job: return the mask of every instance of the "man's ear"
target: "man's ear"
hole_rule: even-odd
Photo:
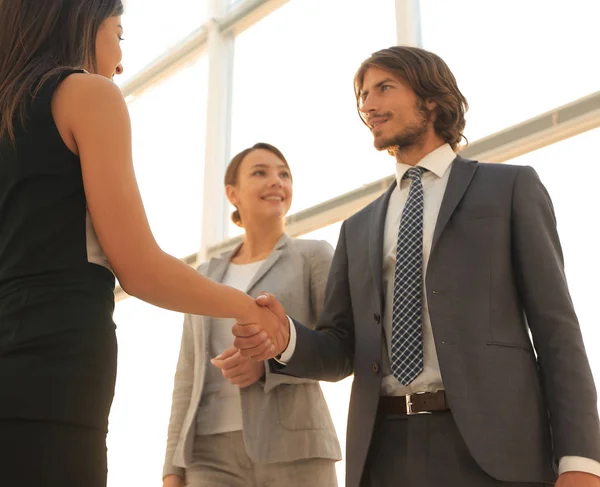
[[[429,120],[433,123],[435,123],[437,119],[438,111],[438,104],[434,101],[430,99],[426,99],[424,103],[426,109],[429,115]]]
[[[429,111],[433,111],[437,109],[438,105],[434,100],[429,99],[425,101],[425,105],[426,107]]]

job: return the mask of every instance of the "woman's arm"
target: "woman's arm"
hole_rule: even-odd
[[[231,317],[243,324],[256,323],[272,337],[277,327],[276,320],[253,302],[252,298],[240,291],[212,281],[200,275],[193,269],[160,249],[151,233],[135,177],[132,159],[131,130],[127,107],[119,88],[109,80],[100,76],[85,74],[72,74],[59,87],[53,109],[62,110],[62,119],[66,121],[71,131],[79,153],[88,208],[101,246],[123,289],[130,294],[157,306],[186,313],[219,317]]]

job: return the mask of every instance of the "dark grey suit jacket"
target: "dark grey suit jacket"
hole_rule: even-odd
[[[586,457],[600,461],[600,434],[596,392],[577,319],[568,290],[551,200],[532,167],[478,163],[458,157],[454,160],[435,229],[426,278],[426,293],[441,373],[454,418],[469,449],[479,466],[493,477],[505,481],[554,482],[557,459],[569,455]],[[358,487],[372,436],[382,381],[382,316],[384,308],[382,282],[382,252],[385,217],[392,186],[385,194],[343,223],[326,290],[326,302],[315,332],[296,323],[297,339],[295,354],[281,373],[334,382],[354,373],[347,434],[347,487]]]

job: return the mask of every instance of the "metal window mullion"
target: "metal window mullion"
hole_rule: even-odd
[[[207,114],[203,190],[202,221],[201,243],[198,258],[204,259],[206,249],[224,239],[226,235],[227,221],[226,216],[228,205],[223,188],[223,177],[230,151],[232,73],[234,41],[232,36],[222,33],[216,19],[223,16],[227,7],[223,0],[211,0],[211,21],[207,24],[208,34],[208,58],[209,68],[208,81]]]

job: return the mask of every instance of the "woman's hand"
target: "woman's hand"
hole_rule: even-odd
[[[289,340],[289,324],[283,307],[272,295],[264,293],[246,309],[242,319],[238,319],[232,330],[235,337],[234,346],[241,351],[241,356],[250,358],[255,361],[261,361],[273,358],[282,352],[287,347]]]
[[[169,475],[168,475],[163,478],[163,487],[184,487],[185,483],[183,479],[177,475],[173,474]]]
[[[231,384],[244,388],[249,386],[261,379],[265,372],[265,367],[264,362],[256,362],[248,358],[243,357],[235,347],[232,347],[227,349],[219,355],[210,361],[213,365],[221,370],[223,377],[227,379]]]
[[[284,308],[272,294],[264,292],[256,298],[255,304],[263,315],[249,317],[245,322],[237,321],[232,330],[235,337],[233,345],[239,350],[242,356],[250,358],[255,361],[273,358],[279,355],[288,347],[290,334],[290,326]]]

